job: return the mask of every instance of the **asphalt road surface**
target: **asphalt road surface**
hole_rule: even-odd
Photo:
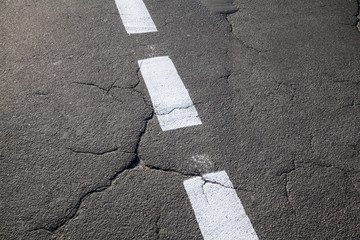
[[[358,28],[359,2],[355,0],[280,1],[238,0],[233,1],[205,0],[143,0],[158,31],[139,34],[127,33],[114,0],[0,0],[0,164],[1,190],[0,239],[203,239],[204,235],[183,182],[206,173],[226,172],[239,199],[259,239],[360,239],[360,33]],[[172,61],[196,109],[202,124],[166,131],[161,128],[138,61],[167,55]],[[234,239],[222,229],[220,221],[217,231],[224,235],[217,239]]]

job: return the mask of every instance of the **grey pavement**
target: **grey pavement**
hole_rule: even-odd
[[[203,239],[183,185],[184,180],[206,173],[226,170],[260,239],[360,239],[360,57],[359,2],[354,0],[279,1],[221,0],[144,0],[159,32],[128,36],[123,26],[114,0],[99,1],[69,0],[60,1],[44,0],[0,0],[0,190],[0,239]],[[198,126],[163,132],[158,124],[148,93],[137,64],[138,59],[170,55],[204,123]]]

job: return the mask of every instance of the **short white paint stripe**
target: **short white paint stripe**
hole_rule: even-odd
[[[118,9],[124,26],[128,34],[144,33],[151,32],[157,32],[157,29],[144,3],[142,0],[115,0]]]
[[[139,67],[148,90],[160,125],[163,131],[171,130],[186,127],[202,124],[195,107],[171,59],[167,56],[151,58],[138,61]]]
[[[192,206],[202,234],[205,240],[249,240],[258,239],[257,235],[248,217],[240,200],[237,195],[229,178],[225,171],[207,174],[202,177],[196,177],[184,181],[184,185]]]

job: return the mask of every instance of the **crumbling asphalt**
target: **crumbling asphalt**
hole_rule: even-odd
[[[228,1],[219,7],[219,1],[145,1],[159,32],[143,35],[127,35],[113,1],[1,1],[0,54],[1,162],[1,202],[0,239],[202,239],[182,182],[186,179],[215,171],[226,170],[260,239],[360,239],[360,186],[360,83],[360,33],[357,28],[359,9],[358,1],[331,0],[301,1]],[[137,63],[139,59],[165,55],[171,57],[199,113],[203,125],[166,132],[161,132]]]

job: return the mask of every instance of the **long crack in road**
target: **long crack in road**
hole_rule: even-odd
[[[360,67],[359,0],[282,1],[219,0],[117,1],[4,1],[0,10],[0,113],[0,158],[1,196],[0,239],[251,239],[360,239]],[[138,60],[165,57],[172,68],[152,68],[145,74]],[[126,22],[140,16],[121,14],[130,9],[122,4],[141,8],[140,28]],[[161,118],[171,115],[171,126],[161,125]],[[170,99],[187,99],[175,103]],[[158,100],[153,93],[162,95]],[[150,91],[153,83],[156,91]],[[191,114],[183,114],[191,108]]]

